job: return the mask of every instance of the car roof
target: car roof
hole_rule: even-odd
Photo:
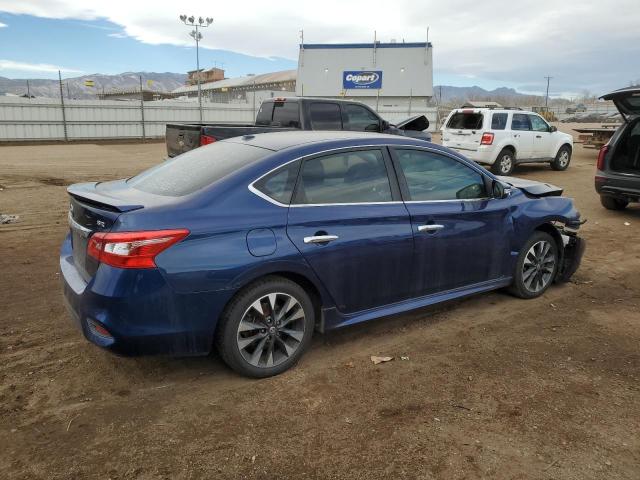
[[[510,112],[517,113],[531,114],[535,114],[537,113],[529,110],[523,110],[519,108],[500,108],[478,107],[460,107],[453,110],[457,112],[472,111],[476,113],[485,112],[510,113]]]
[[[363,145],[389,145],[393,144],[416,145],[426,145],[426,141],[403,136],[365,132],[341,131],[284,131],[282,132],[262,133],[249,135],[223,140],[223,142],[240,143],[275,151],[281,151],[292,147],[307,146],[317,146],[320,150],[329,147],[336,148]]]

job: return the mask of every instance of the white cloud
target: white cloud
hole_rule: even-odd
[[[28,72],[54,73],[60,70],[62,73],[73,74],[79,74],[83,73],[82,71],[49,64],[37,63],[37,64],[0,59],[0,70],[9,70],[21,72]]]
[[[8,25],[1,22],[0,23],[0,28],[3,28],[8,26]]]
[[[119,32],[115,32],[117,33],[112,33],[108,34],[109,37],[118,38],[127,38],[127,36],[125,33]]]
[[[355,42],[372,41],[375,29],[380,40],[425,41],[428,25],[434,48],[435,71],[445,74],[469,75],[511,84],[539,85],[543,89],[545,75],[552,75],[555,89],[589,88],[594,89],[626,84],[640,75],[636,63],[629,60],[640,57],[640,10],[636,0],[610,0],[606,6],[582,0],[522,0],[511,2],[500,0],[454,0],[435,2],[408,0],[323,0],[320,6],[317,2],[245,0],[242,5],[196,0],[181,3],[174,0],[89,2],[81,0],[0,0],[0,11],[52,18],[71,18],[86,21],[101,19],[117,24],[125,35],[149,44],[193,45],[188,28],[177,19],[180,13],[214,16],[214,25],[203,30],[202,46],[266,57],[279,56],[296,60],[298,54],[299,30],[304,28],[306,42]]]

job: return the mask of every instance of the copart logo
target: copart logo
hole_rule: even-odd
[[[380,75],[375,72],[364,72],[355,74],[350,73],[346,75],[345,80],[361,86],[370,85],[376,83],[380,79]]]

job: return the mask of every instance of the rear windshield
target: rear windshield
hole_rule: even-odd
[[[456,129],[460,129],[477,130],[482,128],[483,120],[483,115],[480,113],[473,113],[457,112],[452,115],[447,124],[447,128]]]
[[[248,145],[226,142],[217,142],[210,145],[192,150],[149,169],[129,179],[128,184],[132,187],[145,192],[158,195],[178,197],[190,194],[225,177],[231,173],[264,157],[274,152],[270,150]]]
[[[274,102],[269,101],[262,104],[257,114],[255,124],[261,126],[278,126],[290,128],[300,128],[299,102],[276,101]]]

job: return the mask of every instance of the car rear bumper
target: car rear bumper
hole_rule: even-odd
[[[90,342],[119,354],[130,355],[164,354],[177,355],[191,355],[206,354],[211,350],[217,318],[233,292],[227,291],[178,294],[168,285],[159,269],[120,269],[101,264],[92,279],[88,283],[81,277],[74,265],[70,239],[66,237],[60,252],[60,265],[65,303],[73,320]]]
[[[640,175],[625,174],[621,174],[609,172],[597,171],[595,178],[595,189],[598,194],[612,197],[622,199],[627,201],[636,202],[640,201]]]
[[[444,142],[443,145],[478,163],[483,164],[492,165],[495,163],[497,155],[494,154],[494,148],[491,146],[480,146],[474,150],[470,149],[466,149],[447,145]]]

